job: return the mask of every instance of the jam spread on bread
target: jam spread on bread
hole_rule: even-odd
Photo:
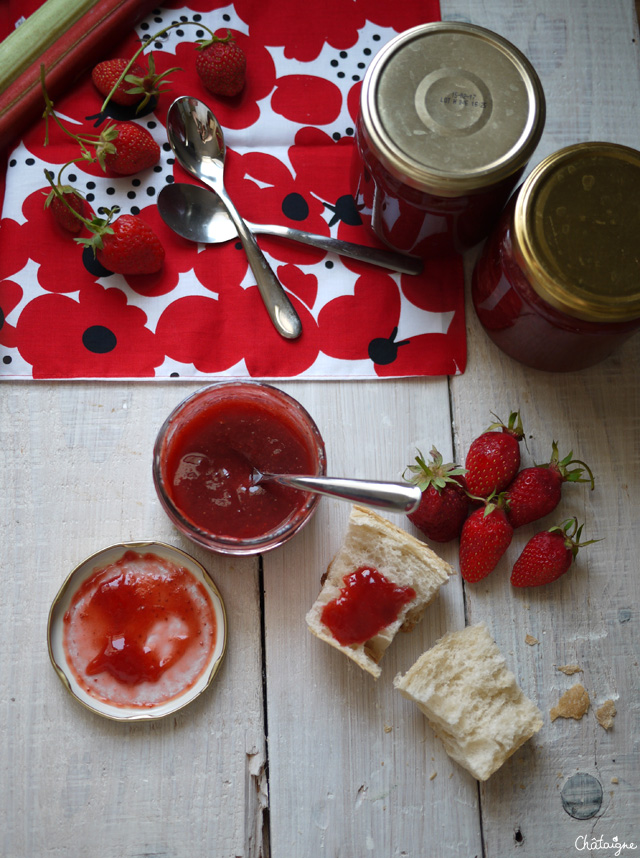
[[[396,620],[402,607],[417,597],[415,591],[410,587],[397,585],[389,581],[376,569],[363,566],[344,577],[339,597],[324,606],[321,615],[321,620],[330,630],[336,640],[342,645],[362,644],[369,640]]]

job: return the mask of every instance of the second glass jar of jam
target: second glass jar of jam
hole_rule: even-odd
[[[356,132],[353,184],[357,204],[371,216],[371,226],[378,237],[397,250],[423,256],[467,249],[488,235],[538,143],[545,121],[545,100],[538,76],[526,57],[501,36],[478,26],[457,22],[441,22],[417,26],[390,40],[373,59],[363,81]]]
[[[613,143],[577,143],[550,155],[535,168],[512,199],[477,262],[472,278],[472,293],[475,310],[489,337],[508,355],[533,368],[549,371],[571,371],[586,368],[603,360],[640,327],[640,151]]]

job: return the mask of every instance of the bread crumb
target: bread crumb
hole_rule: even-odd
[[[525,638],[525,643],[530,646],[532,646],[536,645],[540,643],[538,639],[529,634],[527,634]]]
[[[386,724],[384,726],[384,731],[385,733],[389,733],[392,731],[392,727],[390,725]]]
[[[570,665],[558,666],[557,670],[562,672],[567,675],[572,675],[576,673],[583,672],[583,669],[577,664]]]
[[[609,699],[600,707],[596,710],[596,718],[598,722],[605,730],[609,730],[613,724],[613,720],[617,713],[617,711],[613,700]]]
[[[618,778],[616,777],[612,777],[611,780],[611,784],[618,784],[619,782]]]
[[[437,772],[434,771],[430,776],[430,780],[434,780],[436,777],[437,776]]]
[[[550,717],[552,722],[559,717],[580,720],[588,710],[590,705],[590,701],[589,696],[585,688],[579,682],[562,695],[557,705],[550,710]]]

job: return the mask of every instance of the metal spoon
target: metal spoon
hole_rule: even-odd
[[[325,495],[390,511],[401,512],[407,514],[412,512],[419,506],[422,493],[418,486],[402,483],[318,476],[302,476],[293,474],[279,475],[261,472],[255,469],[252,478],[254,486],[265,481],[275,481],[287,486],[304,491]]]
[[[301,334],[301,322],[283,288],[257,244],[255,237],[245,223],[225,190],[223,176],[224,172],[225,146],[223,132],[218,122],[207,106],[197,99],[185,95],[175,100],[169,108],[167,119],[167,136],[177,159],[184,169],[214,190],[224,205],[235,225],[266,308],[275,327],[282,336],[293,340]]]
[[[178,234],[189,240],[207,244],[225,242],[238,237],[238,233],[222,201],[207,189],[185,183],[175,183],[162,188],[158,198],[158,210],[165,223]],[[407,274],[420,274],[424,265],[420,258],[357,244],[280,225],[251,223],[245,219],[245,223],[252,232],[287,238],[308,245]]]

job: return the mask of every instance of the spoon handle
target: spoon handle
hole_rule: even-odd
[[[415,510],[419,505],[422,493],[417,486],[404,483],[385,482],[334,477],[261,474],[260,481],[267,479],[279,482],[297,489],[325,495],[390,511],[401,512],[407,514]]]
[[[252,224],[252,228],[257,232],[286,238],[344,256],[352,258],[403,273],[415,275],[420,273],[423,268],[423,261],[418,257],[366,246],[337,239],[318,235],[281,225],[270,224],[266,225]]]
[[[218,186],[212,186],[225,206],[236,228],[246,254],[258,288],[268,313],[277,331],[286,339],[294,339],[301,335],[302,329],[300,320],[282,285],[273,271],[258,245],[254,235],[251,231],[222,187]]]

